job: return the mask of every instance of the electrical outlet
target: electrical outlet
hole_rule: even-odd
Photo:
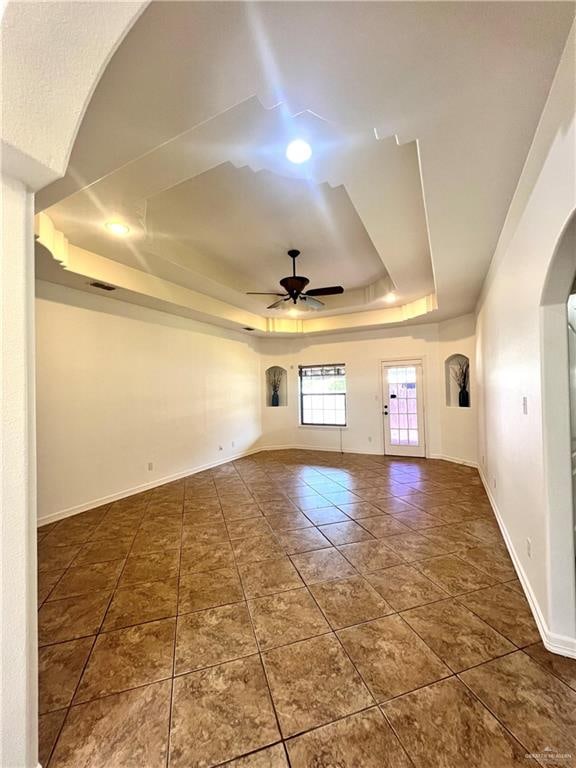
[[[371,443],[372,441],[372,436],[368,436],[368,442]]]
[[[523,395],[522,402],[523,415],[527,415],[528,411],[528,404],[527,397]]]
[[[526,547],[527,555],[530,559],[531,558],[532,550],[531,540],[532,539],[528,538],[526,540]]]
[[[235,446],[235,441],[232,441],[231,443],[231,447],[234,448]]]
[[[221,445],[220,444],[218,450],[221,451],[223,450],[223,446]]]
[[[153,462],[148,462],[148,471],[153,471]]]

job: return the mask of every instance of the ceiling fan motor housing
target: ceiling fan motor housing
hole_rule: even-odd
[[[290,296],[292,300],[296,303],[298,297],[304,290],[309,283],[309,279],[305,277],[295,275],[286,277],[280,280],[280,284]]]

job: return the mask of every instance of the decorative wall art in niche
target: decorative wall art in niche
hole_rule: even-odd
[[[452,407],[470,407],[470,362],[467,356],[460,354],[455,354],[446,359],[445,364],[446,396],[446,405]]]
[[[270,407],[287,406],[287,373],[285,369],[279,366],[272,366],[266,370],[266,404]]]

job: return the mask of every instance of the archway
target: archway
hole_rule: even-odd
[[[576,275],[576,211],[573,211],[561,233],[546,277],[541,303],[542,414],[544,469],[548,511],[548,540],[547,544],[549,581],[550,629],[555,636],[565,640],[558,648],[558,652],[565,652],[567,646],[576,646],[576,581],[574,531],[574,508],[571,445],[570,358],[568,328],[568,300],[573,288]]]
[[[3,7],[1,28],[3,115],[2,138],[2,246],[5,257],[0,262],[2,352],[3,392],[1,407],[4,432],[1,467],[2,529],[0,552],[3,577],[0,589],[4,626],[0,648],[1,684],[0,699],[0,765],[15,768],[35,768],[38,764],[38,716],[36,581],[36,530],[34,312],[34,192],[65,174],[71,150],[86,107],[110,58],[147,3],[143,2],[121,3],[92,2],[86,3],[9,3]]]

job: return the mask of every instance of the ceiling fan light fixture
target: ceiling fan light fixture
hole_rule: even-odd
[[[302,139],[294,139],[286,146],[286,156],[289,161],[295,164],[301,164],[308,161],[312,155],[312,149],[309,143]]]
[[[386,303],[391,304],[395,302],[397,298],[396,293],[392,291],[383,296]]]

